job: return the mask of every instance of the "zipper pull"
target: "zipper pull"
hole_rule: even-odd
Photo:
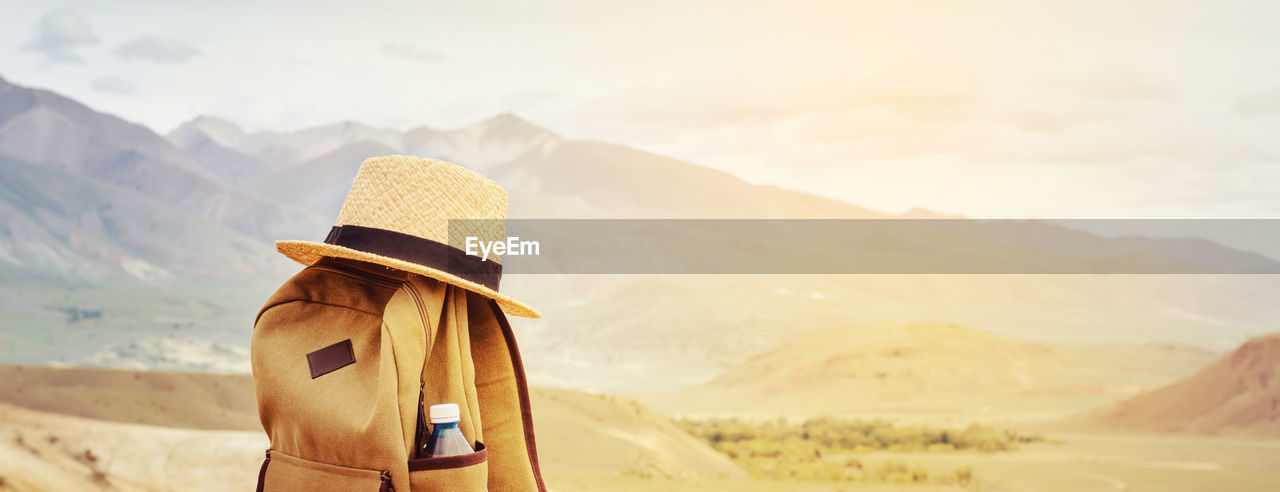
[[[394,492],[393,486],[391,482],[391,475],[389,471],[381,471],[381,485],[378,492]]]
[[[413,448],[411,452],[411,458],[416,459],[424,456],[422,450],[426,443],[427,432],[426,421],[423,409],[425,384],[425,380],[420,379],[420,388],[417,412],[416,430],[414,436]]]

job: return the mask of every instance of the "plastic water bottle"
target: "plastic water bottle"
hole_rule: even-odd
[[[454,403],[431,405],[429,413],[433,430],[426,447],[430,457],[441,457],[470,454],[474,452],[469,442],[458,428],[460,413],[458,404]]]

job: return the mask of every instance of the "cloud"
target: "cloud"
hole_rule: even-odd
[[[527,111],[543,106],[554,101],[558,98],[558,94],[554,91],[546,89],[527,89],[513,92],[505,97],[502,101],[503,105],[509,110],[518,112]]]
[[[780,71],[756,68],[714,78],[688,79],[660,87],[638,87],[595,103],[625,117],[630,121],[668,127],[674,124],[697,128],[731,125],[756,125],[794,118],[811,113],[837,113],[858,110],[885,110],[917,121],[952,121],[970,117],[972,110],[986,99],[987,95],[976,74],[965,70],[946,70],[933,66],[898,64],[887,69],[858,73]]]
[[[1234,112],[1242,116],[1255,117],[1280,115],[1280,86],[1270,90],[1247,95],[1238,99],[1235,103],[1233,108]]]
[[[58,9],[46,13],[34,26],[34,36],[29,42],[22,46],[23,50],[42,54],[48,61],[56,63],[83,63],[83,59],[76,52],[80,47],[99,44],[99,40],[93,32],[86,20],[75,11],[68,9]]]
[[[156,63],[180,63],[201,55],[201,50],[187,43],[172,39],[148,37],[138,37],[120,46],[113,52],[122,59],[137,59],[149,61]]]
[[[1108,82],[1101,82],[1085,86],[1080,88],[1080,93],[1089,96],[1115,101],[1173,101],[1175,95],[1173,89],[1167,83],[1159,82],[1149,82],[1129,80],[1119,80]]]
[[[447,57],[437,51],[408,44],[401,44],[387,43],[380,48],[383,53],[425,63],[432,63],[445,60]]]
[[[1176,100],[1177,92],[1169,80],[1163,76],[1144,69],[1142,65],[1134,66],[1127,66],[1110,63],[1104,63],[1096,66],[1078,69],[1073,73],[1057,74],[1058,80],[1054,80],[1055,85],[1071,86],[1077,94],[1110,102],[1170,102]]]
[[[138,93],[136,85],[130,81],[121,78],[108,76],[98,78],[92,81],[91,86],[93,90],[100,92],[119,95],[135,95]]]

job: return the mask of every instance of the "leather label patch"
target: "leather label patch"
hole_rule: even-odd
[[[354,353],[351,340],[347,339],[329,346],[307,354],[307,359],[312,379],[313,379],[351,364],[355,363]]]

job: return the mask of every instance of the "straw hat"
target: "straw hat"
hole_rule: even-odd
[[[497,183],[475,172],[444,161],[407,156],[394,155],[370,158],[362,163],[333,228],[324,242],[300,241],[276,241],[278,252],[308,267],[325,256],[365,261],[425,276],[475,292],[495,300],[505,313],[510,315],[537,318],[542,315],[530,307],[497,292],[502,268],[501,257],[490,254],[487,261],[449,244],[451,219],[480,219],[476,220],[453,220],[454,240],[460,245],[463,237],[472,236],[482,241],[505,241],[507,194]]]

